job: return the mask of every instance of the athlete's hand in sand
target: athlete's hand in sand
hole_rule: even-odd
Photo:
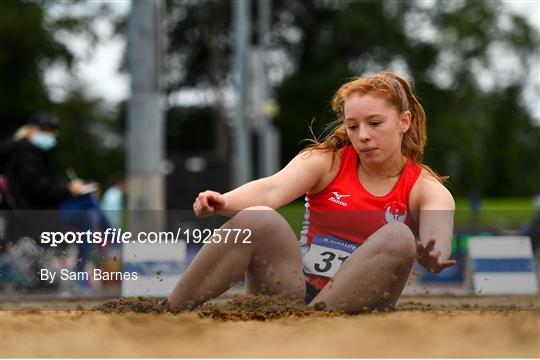
[[[223,197],[220,193],[213,191],[208,190],[200,193],[193,204],[193,209],[197,217],[206,217],[215,214],[219,211],[223,209],[225,205],[225,201]]]
[[[456,260],[448,260],[443,258],[440,250],[435,249],[435,243],[436,243],[434,239],[430,239],[426,244],[419,242],[417,244],[416,258],[418,262],[432,273],[438,273],[444,269],[448,267],[452,266],[456,264]]]

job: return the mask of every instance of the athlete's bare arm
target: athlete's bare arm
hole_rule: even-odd
[[[454,265],[455,261],[449,260],[451,253],[451,243],[453,231],[455,206],[454,199],[448,190],[439,182],[430,175],[423,171],[411,194],[411,203],[415,217],[419,226],[419,236],[420,240],[417,246],[417,259],[419,263],[432,272],[440,272],[445,268]]]
[[[206,191],[199,194],[193,205],[196,216],[207,216],[213,214],[219,214],[227,216],[232,216],[241,210],[253,206],[267,206],[276,209],[292,201],[315,188],[323,181],[329,172],[332,162],[332,156],[330,152],[312,151],[302,153],[293,158],[289,164],[277,173],[271,176],[250,182],[224,194],[220,194],[213,191]]]

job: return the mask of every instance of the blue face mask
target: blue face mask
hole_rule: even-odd
[[[41,149],[45,151],[52,149],[56,144],[56,139],[53,135],[44,132],[38,131],[31,137],[31,142],[36,146]]]

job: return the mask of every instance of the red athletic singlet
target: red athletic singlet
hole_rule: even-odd
[[[383,196],[376,196],[371,194],[362,186],[357,175],[358,163],[358,156],[352,145],[343,148],[339,171],[334,180],[323,190],[316,194],[306,194],[306,213],[300,242],[302,247],[304,272],[307,280],[318,289],[322,289],[338,269],[345,259],[369,237],[388,222],[402,222],[408,226],[417,237],[418,230],[409,213],[408,205],[410,192],[421,172],[421,167],[417,164],[408,159],[404,169],[395,185],[389,193]]]

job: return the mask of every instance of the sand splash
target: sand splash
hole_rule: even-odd
[[[300,300],[292,300],[279,296],[256,295],[258,296],[246,296],[230,299],[223,303],[214,303],[210,302],[202,305],[193,310],[200,318],[209,318],[219,320],[256,320],[263,321],[294,316],[295,317],[305,317],[317,315],[331,315],[332,313],[320,311],[325,307],[323,306],[313,308],[306,306],[304,302]],[[156,314],[169,312],[163,304],[164,299],[139,297],[135,298],[121,297],[108,300],[92,308],[92,310],[99,311],[106,313],[152,313]]]

